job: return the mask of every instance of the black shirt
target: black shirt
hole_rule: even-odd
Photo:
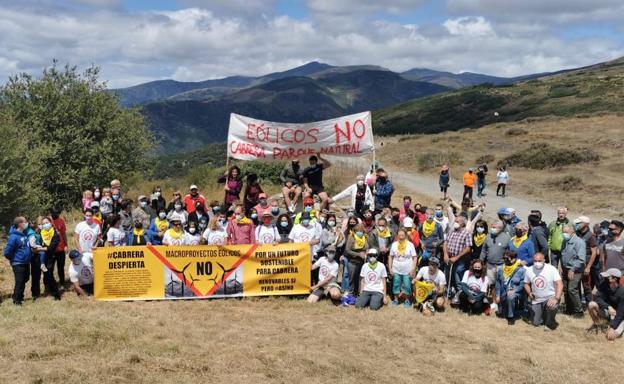
[[[611,306],[616,310],[616,315],[613,320],[610,321],[610,327],[614,329],[617,328],[624,319],[624,287],[620,286],[614,291],[611,290],[607,280],[604,280],[598,287],[598,291],[595,300],[599,307],[604,310]]]
[[[323,184],[322,180],[323,176],[323,164],[317,164],[313,166],[310,166],[303,170],[302,174],[302,178],[307,179],[307,182],[310,187],[316,187],[323,188]]]

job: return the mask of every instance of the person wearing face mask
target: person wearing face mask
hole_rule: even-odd
[[[529,318],[534,326],[544,325],[544,330],[549,331],[555,330],[559,324],[555,320],[563,290],[563,283],[559,272],[554,266],[545,263],[545,256],[541,253],[534,254],[534,263],[532,267],[526,268],[524,286],[531,305],[529,313]]]
[[[289,235],[292,228],[292,222],[291,218],[288,214],[284,213],[279,215],[276,220],[277,224],[278,233],[280,238],[279,241],[281,243],[289,243]]]
[[[263,217],[265,213],[269,213],[269,215],[271,215],[273,206],[268,201],[266,193],[263,192],[259,194],[258,198],[258,202],[255,206],[251,207],[258,213],[259,217]],[[278,213],[279,215],[279,211],[278,209]]]
[[[608,269],[615,268],[621,271],[624,271],[624,236],[622,236],[624,229],[624,223],[618,220],[612,220],[608,226],[609,234],[607,240],[601,249],[601,265],[603,271]]]
[[[164,234],[162,242],[162,245],[171,246],[179,246],[184,245],[185,238],[185,234],[180,218],[174,215],[171,222],[171,228],[167,229]]]
[[[108,216],[108,215],[113,213],[113,201],[111,196],[111,192],[109,188],[104,188],[102,191],[102,195],[100,199],[99,200],[100,207],[100,211],[104,217]]]
[[[265,212],[262,217],[262,224],[256,228],[255,236],[257,240],[257,244],[270,244],[277,245],[280,240],[280,236],[277,227],[272,223],[273,219],[271,212]]]
[[[415,278],[412,283],[416,285],[418,281],[430,284],[431,291],[423,301],[419,304],[417,306],[424,316],[432,316],[436,311],[440,312],[444,311],[446,303],[445,297],[446,279],[444,272],[439,269],[440,263],[439,257],[431,256],[428,260],[427,265],[420,268]]]
[[[443,194],[443,199],[446,200],[447,198],[447,192],[450,185],[450,172],[449,168],[447,164],[444,164],[441,169],[439,176],[439,182],[440,190]]]
[[[84,220],[77,224],[74,233],[74,246],[86,259],[87,264],[92,265],[93,256],[92,253],[101,239],[101,231],[99,226],[93,221],[93,213],[90,209],[84,210]]]
[[[69,278],[77,295],[82,298],[85,298],[93,294],[93,289],[94,277],[92,265],[86,263],[82,255],[77,250],[73,250],[68,254],[71,262],[68,270]]]
[[[361,219],[356,216],[356,214],[355,210],[350,208],[346,212],[346,214],[342,221],[341,228],[347,237],[349,233],[349,232],[353,227],[353,225],[360,223],[361,223]],[[355,222],[355,224],[352,223]]]
[[[37,299],[40,295],[40,285],[42,272],[45,271],[45,252],[46,248],[43,246],[41,234],[40,233],[42,229],[42,218],[40,215],[33,224],[27,230],[27,235],[31,251],[33,255],[31,263],[31,292],[33,299]]]
[[[312,266],[312,271],[319,269],[318,270],[318,283],[314,285],[310,288],[311,293],[307,300],[310,303],[318,302],[322,297],[330,297],[333,301],[337,301],[341,299],[341,292],[340,287],[337,283],[337,279],[339,268],[339,266],[335,259],[336,257],[336,249],[332,244],[325,249],[325,256],[319,258]]]
[[[587,261],[583,273],[582,280],[583,291],[582,304],[589,303],[592,299],[592,291],[599,280],[600,267],[598,253],[598,245],[596,237],[590,227],[590,219],[585,216],[581,216],[574,220],[574,226],[576,235],[584,241],[586,246],[586,255]]]
[[[525,222],[519,222],[515,227],[515,236],[511,238],[509,245],[509,249],[517,254],[517,259],[521,262],[523,266],[531,266],[533,263],[533,257],[535,253],[535,246],[528,236],[528,228]]]
[[[408,239],[406,230],[402,229],[397,232],[397,240],[391,244],[388,262],[388,270],[392,279],[392,292],[394,296],[393,305],[399,305],[399,299],[403,298],[405,308],[412,308],[412,303],[411,299],[412,295],[412,280],[415,276],[418,263],[416,250],[414,246]]]
[[[233,245],[246,244],[256,244],[255,231],[255,226],[252,220],[246,217],[244,213],[244,208],[240,203],[235,206],[233,218],[228,223],[226,231],[228,235],[229,243]]]
[[[219,216],[214,216],[208,223],[208,225],[202,235],[203,239],[205,239],[207,245],[226,245],[228,236],[225,228],[223,218]]]
[[[421,267],[428,265],[427,259],[430,257],[439,257],[442,248],[445,241],[444,232],[440,223],[435,220],[435,213],[433,209],[428,208],[426,211],[426,218],[419,227],[418,231],[420,236],[420,246],[422,250]]]
[[[142,221],[137,221],[133,223],[133,227],[129,234],[126,231],[127,236],[126,238],[128,246],[139,246],[152,245],[153,242],[152,237],[152,232],[148,231],[143,228]]]
[[[609,228],[610,223],[608,220],[604,220],[594,226],[594,230],[598,245],[599,251],[599,267],[601,264],[600,260],[603,252],[602,249],[603,245],[609,240],[611,239]],[[596,281],[598,282],[601,280],[599,279]]]
[[[145,195],[138,196],[139,206],[132,210],[132,216],[134,220],[142,220],[144,228],[149,228],[153,212],[151,208],[148,203],[147,198]]]
[[[535,248],[535,252],[541,253],[545,256],[549,254],[548,241],[548,229],[545,223],[541,219],[541,211],[534,211],[528,216],[529,232],[529,238],[533,243]]]
[[[443,245],[444,262],[448,265],[449,273],[449,282],[455,289],[455,295],[452,302],[453,306],[459,304],[459,284],[463,276],[472,246],[472,234],[465,229],[465,219],[460,216],[455,218],[452,232],[449,233],[447,241]]]
[[[327,216],[327,225],[322,229],[321,234],[321,249],[324,250],[330,246],[334,246],[338,250],[343,248],[345,243],[345,237],[343,233],[337,225],[337,221],[336,217],[334,213],[329,213]]]
[[[376,224],[373,216],[373,212],[369,210],[367,210],[363,212],[363,213],[361,222],[363,226],[366,233],[369,234],[372,232],[375,227]]]
[[[123,194],[120,180],[116,179],[115,179],[111,181],[110,184],[111,191],[117,191],[119,200],[122,200],[123,198]]]
[[[441,225],[443,231],[446,239],[446,237],[450,231],[451,227],[450,221],[448,217],[444,216],[443,204],[438,203],[435,207],[434,212],[434,220]]]
[[[294,159],[285,165],[280,174],[280,179],[283,183],[282,192],[286,207],[289,213],[295,213],[299,198],[302,193],[302,189],[300,186],[301,169],[298,159]]]
[[[463,174],[464,191],[462,196],[462,200],[468,199],[472,200],[473,198],[473,193],[474,185],[476,184],[477,178],[474,172],[473,168],[469,168],[467,172]]]
[[[14,305],[22,305],[24,300],[24,292],[26,284],[30,277],[30,267],[32,256],[28,240],[27,233],[29,226],[26,218],[20,216],[15,218],[9,232],[9,236],[3,251],[4,256],[8,259],[12,268],[14,276],[14,289],[12,298]]]
[[[126,234],[126,238],[130,237],[133,230],[135,221],[133,220],[132,213],[132,209],[131,205],[129,201],[125,201],[120,204],[120,209],[118,213],[121,219],[120,227]]]
[[[356,296],[359,288],[359,278],[362,267],[366,259],[366,254],[369,249],[369,240],[361,224],[356,224],[347,238],[347,242],[345,248],[345,256],[348,260],[348,268],[349,284],[348,291]]]
[[[59,235],[59,243],[56,250],[55,255],[57,273],[59,278],[59,284],[62,286],[65,282],[65,267],[66,255],[68,251],[68,245],[66,224],[64,218],[60,214],[60,210],[54,207],[50,207],[49,212],[55,230]]]
[[[152,195],[152,207],[154,211],[158,211],[162,209],[166,210],[167,206],[165,198],[162,195],[162,190],[160,186],[156,186],[153,188]]]
[[[407,239],[414,245],[415,249],[420,249],[420,235],[416,227],[413,219],[408,217],[404,219],[402,229],[404,229],[407,235]]]
[[[447,208],[447,213],[450,223],[454,222],[456,216],[455,212],[459,212],[459,215],[466,218],[466,231],[472,232],[474,228],[475,224],[478,220],[482,219],[485,210],[486,204],[481,202],[478,206],[472,206],[471,200],[467,199],[463,200],[461,205],[458,204],[450,198],[448,200],[449,204]]]
[[[305,168],[301,173],[301,180],[304,187],[304,196],[312,197],[312,196],[317,195],[321,201],[321,209],[328,209],[329,203],[329,197],[324,190],[323,179],[323,171],[329,168],[331,164],[328,160],[321,158],[320,154],[309,156],[309,167]]]
[[[489,307],[486,296],[489,288],[489,281],[485,271],[484,263],[479,259],[474,259],[470,264],[469,270],[464,273],[460,286],[460,296],[459,294],[460,303],[459,307],[461,311],[471,314],[478,315],[489,309]]]
[[[182,201],[185,209],[189,215],[194,212],[198,205],[205,206],[206,204],[206,200],[204,196],[200,194],[197,185],[194,184],[189,187],[189,194],[185,195]]]
[[[301,217],[303,213],[308,213],[308,214],[311,218],[313,224],[317,223],[318,212],[314,208],[314,199],[311,197],[306,197],[303,201],[303,212],[299,212],[295,217],[293,221],[295,225],[300,224],[301,220]]]
[[[201,233],[198,229],[198,224],[194,222],[189,222],[184,235],[184,240],[183,245],[195,246],[200,244],[201,237]]]
[[[377,221],[377,225],[369,234],[369,242],[372,247],[378,249],[379,253],[378,259],[385,265],[387,264],[391,246],[395,235],[388,226],[386,218],[380,217]]]
[[[264,204],[263,207],[268,207],[267,197],[262,188],[259,182],[257,174],[253,173],[247,175],[246,180],[246,184],[243,193],[243,199],[245,211],[249,211],[258,205],[262,202]],[[261,201],[262,197],[259,196],[264,195],[264,201]],[[264,212],[258,212],[261,217]]]
[[[180,199],[172,201],[171,208],[168,212],[166,217],[169,222],[174,215],[178,216],[181,220],[183,226],[187,225],[189,221],[189,214],[184,210],[184,206]],[[197,217],[197,215],[194,216]]]
[[[587,331],[596,331],[606,328],[606,336],[607,340],[612,341],[621,336],[624,332],[624,288],[622,285],[622,272],[616,268],[611,268],[601,273],[603,280],[599,286],[594,301],[590,302],[588,306],[588,311],[594,324]]]
[[[498,307],[498,316],[507,319],[508,325],[514,325],[517,318],[519,318],[523,311],[522,302],[524,298],[524,289],[525,269],[517,258],[515,252],[511,251],[507,251],[503,257],[504,264],[498,268],[496,278],[496,293],[494,300]]]
[[[401,222],[403,222],[406,217],[413,219],[414,219],[415,215],[416,215],[415,211],[411,209],[412,198],[409,196],[404,196],[403,199],[403,204],[401,208],[399,210],[399,217]]]
[[[561,253],[564,241],[563,232],[563,226],[571,224],[567,216],[567,207],[559,207],[557,210],[557,217],[556,221],[551,222],[548,226],[549,235],[548,239],[548,243],[550,251],[550,260],[553,265],[558,268],[561,257]]]
[[[413,220],[414,218],[414,220],[417,225],[425,221],[426,219],[426,212],[427,208],[422,206],[420,203],[415,203],[413,208],[414,214]]]
[[[394,193],[394,187],[391,181],[388,180],[388,175],[383,168],[379,168],[375,171],[377,175],[374,189],[375,203],[375,210],[380,211],[384,208],[390,206],[393,193]]]
[[[318,254],[321,234],[318,229],[318,228],[312,221],[310,214],[304,211],[300,217],[300,223],[294,225],[289,235],[289,239],[291,243],[307,243],[311,245],[312,258],[315,259],[316,255]]]
[[[511,238],[504,230],[505,224],[500,220],[495,220],[491,226],[489,232],[482,247],[480,258],[485,264],[488,278],[490,285],[490,292],[493,292],[493,285],[495,284],[496,280],[497,269],[503,265],[503,256],[509,249],[509,243]]]
[[[107,242],[106,241],[107,246],[111,246],[116,247],[121,246],[125,246],[127,243],[125,232],[119,229],[120,225],[120,219],[119,215],[115,215],[110,217],[110,227],[106,234]]]
[[[122,199],[120,190],[111,188],[112,211],[112,213],[119,213],[121,212],[123,203],[124,203],[128,204],[129,203]]]
[[[485,220],[480,219],[474,224],[474,229],[472,235],[472,246],[471,251],[470,262],[476,259],[479,259],[481,255],[483,247],[488,236],[488,230],[489,226]]]
[[[364,211],[366,209],[374,210],[374,200],[372,192],[369,186],[365,182],[364,175],[358,175],[356,179],[356,183],[351,185],[344,190],[333,197],[329,201],[329,205],[345,198],[350,198],[350,203],[349,207],[353,209],[360,216]]]
[[[248,216],[256,227],[261,224],[260,221],[260,217],[258,213],[255,209],[252,208],[248,213]]]
[[[368,306],[372,310],[378,310],[382,307],[386,293],[386,289],[387,271],[385,265],[377,260],[378,251],[374,248],[371,248],[366,252],[367,262],[362,266],[359,275],[359,290],[360,294],[357,298],[355,306],[360,310]]]
[[[564,240],[561,253],[562,277],[564,285],[564,290],[566,309],[566,313],[575,317],[579,318],[583,317],[583,310],[580,295],[580,285],[587,258],[585,242],[578,236],[577,236],[573,227],[566,224],[563,228],[563,238]]]
[[[170,227],[170,222],[167,218],[167,214],[164,208],[159,211],[157,216],[153,219],[150,226],[148,230],[152,233],[152,237],[153,245],[162,245],[162,241],[165,233]],[[175,215],[180,219],[182,217]],[[172,219],[175,214],[172,214]]]
[[[57,248],[60,241],[60,237],[52,224],[52,221],[50,217],[44,217],[41,222],[42,226],[40,233],[42,240],[42,245],[45,250],[44,253],[45,258],[42,261],[41,270],[43,273],[43,279],[45,288],[56,300],[60,300],[61,297],[53,272],[56,261],[55,257]]]
[[[104,217],[103,217],[101,212],[100,211],[100,207],[99,202],[95,201],[91,203],[91,209],[93,212],[93,218],[94,222],[100,226],[100,228],[103,228],[104,224]]]

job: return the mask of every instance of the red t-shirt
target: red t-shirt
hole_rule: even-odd
[[[184,203],[186,211],[190,214],[194,212],[196,208],[197,202],[201,203],[205,208],[206,204],[206,201],[203,195],[199,194],[195,197],[194,197],[189,194],[187,194],[184,198]]]
[[[52,220],[52,223],[55,229],[59,234],[60,241],[57,247],[56,252],[63,252],[65,248],[68,245],[65,243],[66,231],[66,225],[64,219],[59,216],[59,218],[55,219]]]

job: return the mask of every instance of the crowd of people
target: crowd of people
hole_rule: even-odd
[[[332,164],[319,156],[310,156],[308,167],[301,167],[298,160],[288,162],[281,173],[282,197],[268,197],[255,173],[244,175],[237,166],[230,167],[217,181],[223,185],[223,199],[209,201],[192,184],[186,194],[175,191],[168,202],[158,185],[147,195],[139,195],[135,202],[125,196],[119,180],[113,180],[107,188],[95,187],[84,192],[82,198],[84,219],[76,225],[72,240],[68,239],[65,221],[57,209],[51,208],[47,214],[30,221],[23,217],[15,217],[4,252],[11,264],[15,278],[13,303],[23,304],[26,284],[30,278],[33,300],[40,296],[41,275],[47,293],[60,301],[65,278],[66,254],[71,259],[67,274],[76,294],[86,296],[93,293],[93,249],[104,246],[193,245],[310,243],[312,258],[312,285],[308,301],[313,303],[325,298],[341,304],[377,310],[385,305],[415,308],[428,317],[451,306],[472,315],[497,315],[512,325],[520,318],[549,332],[557,328],[557,315],[560,310],[571,316],[581,318],[588,312],[592,320],[590,331],[605,331],[607,339],[612,340],[624,333],[624,223],[617,220],[603,221],[592,226],[589,217],[582,216],[570,221],[566,207],[558,208],[557,219],[549,224],[544,222],[540,211],[531,211],[524,221],[512,207],[490,213],[496,220],[486,222],[486,205],[474,203],[472,187],[477,184],[477,198],[484,195],[487,164],[480,165],[475,176],[471,168],[464,176],[464,196],[459,204],[449,197],[450,171],[445,165],[440,173],[441,201],[433,207],[426,207],[405,195],[397,208],[391,204],[395,189],[385,170],[379,167],[357,177],[354,184],[332,197],[323,188],[323,173]],[[497,174],[497,194],[504,194],[509,175],[502,167]],[[337,201],[348,201],[348,209],[337,208]]]

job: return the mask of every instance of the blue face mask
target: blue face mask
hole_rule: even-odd
[[[308,226],[310,222],[310,220],[306,219],[302,220],[301,219],[301,224],[304,226]]]
[[[43,224],[42,229],[47,230],[51,229],[52,225],[49,223],[45,223],[47,224]]]
[[[435,215],[437,218],[441,218],[443,216],[443,212],[440,210],[436,210],[435,213]]]
[[[312,210],[312,206],[304,206],[304,211],[307,212],[311,212]]]
[[[280,222],[281,227],[285,227],[284,228],[288,227],[288,223],[287,221],[284,221]]]
[[[493,237],[494,236],[498,234],[498,228],[490,228],[490,233]]]
[[[271,211],[271,212],[274,216],[279,214],[280,213],[280,209],[278,208],[273,208]]]
[[[571,239],[571,235],[567,233],[563,233],[563,236],[564,240],[568,241],[569,240]]]
[[[358,237],[361,237],[365,234],[361,231],[357,231],[356,234]]]

